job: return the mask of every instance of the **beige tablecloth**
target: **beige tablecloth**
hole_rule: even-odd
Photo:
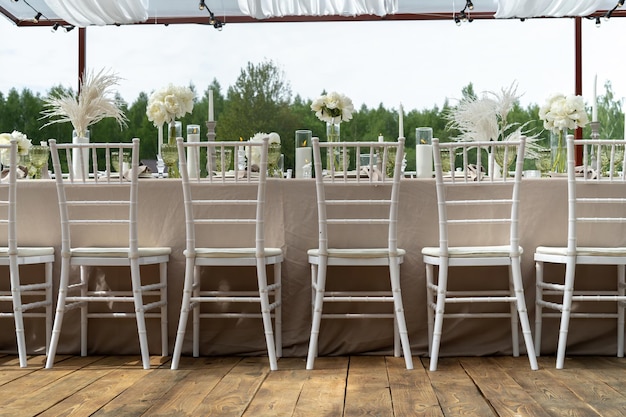
[[[283,247],[285,258],[282,271],[283,287],[283,334],[284,356],[305,356],[310,331],[310,272],[305,250],[317,245],[317,223],[314,182],[310,179],[268,180],[267,211],[267,245]],[[424,245],[438,245],[436,202],[434,180],[408,179],[402,181],[399,220],[399,246],[406,249],[407,255],[401,269],[403,297],[413,355],[427,354],[427,313],[425,305],[425,274],[420,252]],[[140,184],[139,224],[141,245],[171,246],[172,252],[168,268],[169,336],[171,352],[178,323],[184,268],[184,215],[180,180],[141,179]],[[528,179],[523,181],[520,223],[521,243],[525,250],[522,267],[529,313],[534,320],[534,272],[533,251],[537,245],[564,244],[566,237],[566,179]],[[55,184],[50,180],[25,180],[18,183],[19,238],[22,245],[51,245],[56,247],[59,260],[60,230]],[[393,337],[391,320],[327,320],[322,323],[319,345],[321,355],[372,353],[392,353]],[[451,320],[445,320],[441,356],[511,354],[510,327],[506,319]],[[201,351],[202,355],[266,354],[261,321],[254,319],[203,320],[201,334]],[[134,320],[94,319],[89,328],[89,351],[93,354],[138,354],[139,350]],[[616,350],[616,321],[576,320],[571,325],[568,354],[614,354]],[[329,274],[329,286],[339,278],[363,287],[371,285],[373,273],[386,274],[385,268],[371,270],[342,268]],[[71,311],[66,317],[58,353],[78,353],[78,311]],[[43,352],[45,341],[42,320],[28,320],[27,325],[27,344],[30,352]],[[480,283],[498,279],[492,270],[475,269],[453,271],[450,279],[464,281],[471,277]],[[556,346],[557,319],[544,322],[542,354],[554,353]],[[0,350],[16,352],[12,319],[1,320]],[[613,283],[614,269],[607,268],[592,274],[582,267],[578,279],[605,279]],[[160,353],[158,322],[151,320],[148,327],[151,353]],[[224,270],[225,277],[248,277],[254,284],[254,270]],[[106,280],[112,284],[127,277],[126,269],[109,270]],[[372,232],[367,227],[345,235],[345,239],[368,239]],[[466,234],[467,243],[479,243],[484,236],[480,232]],[[183,353],[190,354],[191,344],[189,330]],[[156,276],[157,268],[145,268],[142,274]],[[58,283],[60,261],[54,267],[54,282]],[[546,273],[560,273],[559,268],[548,268]],[[87,242],[94,236],[82,236]]]

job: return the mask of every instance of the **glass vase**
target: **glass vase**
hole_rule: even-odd
[[[178,152],[177,145],[168,143],[162,145],[162,157],[164,162],[167,169],[168,178],[180,178],[180,174],[178,166]]]
[[[74,177],[79,179],[88,178],[89,172],[89,157],[90,153],[88,148],[80,149],[76,148],[72,150],[72,169]],[[90,143],[90,131],[86,130],[84,133],[80,134],[75,130],[72,131],[72,144],[86,144]]]
[[[560,174],[566,173],[567,167],[567,152],[566,147],[567,129],[562,129],[555,132],[552,130],[550,137],[551,161],[551,173]]]
[[[327,156],[327,170],[339,171],[343,169],[343,165],[342,161],[340,148],[329,148]],[[327,142],[340,142],[340,123],[327,122],[326,128],[327,138]]]
[[[173,145],[175,145],[177,137],[182,137],[182,122],[173,120],[173,121],[169,122],[168,127],[168,144]]]
[[[281,144],[270,144],[268,149],[267,164],[267,177],[274,178],[282,178],[283,176],[282,168],[280,166],[281,148]]]

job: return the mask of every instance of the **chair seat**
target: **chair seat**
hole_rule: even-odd
[[[329,257],[363,259],[376,258],[389,257],[389,252],[388,248],[341,248],[343,249],[328,248],[327,252]],[[316,249],[309,249],[307,252],[308,255],[318,257],[320,253],[319,249],[315,248]],[[397,256],[402,257],[407,253],[404,249],[397,249]]]
[[[626,247],[577,247],[576,252],[577,256],[598,256],[621,257],[626,257]],[[536,254],[550,255],[563,256],[567,256],[567,247],[554,247],[540,246],[536,248]]]
[[[120,258],[127,258],[129,255],[129,248],[121,247],[78,247],[71,249],[71,255],[74,257],[97,257]],[[140,257],[145,257],[167,255],[171,254],[171,248],[167,247],[138,247],[138,253]]]
[[[256,258],[256,252],[255,248],[196,248],[196,257],[209,258]],[[270,257],[282,255],[282,250],[279,248],[264,248],[264,257]]]
[[[54,255],[54,247],[18,247],[17,257],[39,256]],[[8,247],[0,247],[0,257],[8,257]]]
[[[448,248],[448,258],[461,258],[484,257],[508,257],[511,253],[511,245],[503,245],[501,246],[468,246],[452,247]],[[422,250],[422,254],[427,256],[440,257],[441,253],[440,247],[424,247]],[[519,254],[523,254],[523,248],[519,246]]]

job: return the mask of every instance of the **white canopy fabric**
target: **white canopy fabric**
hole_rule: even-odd
[[[398,0],[238,0],[239,7],[243,14],[259,19],[264,19],[273,17],[292,16],[326,16],[331,15],[354,16],[368,14],[373,15],[384,16],[388,14],[395,14],[398,9]]]
[[[64,20],[73,25],[81,27],[92,25],[98,25],[127,24],[147,21],[148,17],[148,0],[45,0],[45,3],[60,17]]]
[[[522,18],[547,17],[586,16],[597,11],[604,2],[600,0],[527,0],[523,1],[517,0],[498,0],[498,7],[494,18]]]

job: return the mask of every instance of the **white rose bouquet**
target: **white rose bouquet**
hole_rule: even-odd
[[[165,123],[171,124],[177,118],[183,117],[186,114],[192,112],[194,105],[194,92],[188,87],[175,86],[170,83],[168,86],[156,91],[151,94],[148,101],[146,113],[148,120],[152,121],[155,127],[161,126]],[[175,139],[175,132],[171,131],[174,127],[170,125],[170,139]]]
[[[12,139],[17,139],[17,145],[18,155],[27,155],[32,144],[31,141],[27,137],[27,135],[22,133],[18,131],[14,131],[11,133],[4,133],[0,134],[0,144],[9,144]],[[10,161],[10,155],[8,149],[3,149],[0,154],[0,159],[3,165],[9,165]]]
[[[546,101],[539,111],[539,118],[543,121],[544,128],[558,134],[557,144],[551,145],[553,149],[552,164],[552,171],[556,173],[566,173],[566,152],[564,132],[567,129],[573,129],[586,126],[589,120],[584,106],[584,102],[582,96],[557,94],[553,94]]]
[[[354,107],[351,99],[342,94],[336,92],[332,92],[326,95],[323,95],[312,102],[311,108],[320,120],[330,123],[338,123],[351,120]]]

